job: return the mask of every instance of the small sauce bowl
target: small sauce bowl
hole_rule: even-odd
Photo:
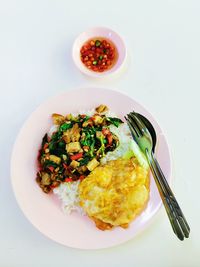
[[[121,70],[123,66],[127,56],[127,53],[125,44],[123,40],[117,33],[112,30],[108,28],[102,27],[94,27],[96,28],[91,28],[86,31],[82,33],[75,39],[72,50],[72,56],[75,64],[81,72],[91,77],[92,77],[96,78],[114,74]],[[98,39],[102,40],[104,39],[109,42],[115,47],[116,51],[116,57],[115,61],[112,66],[105,70],[101,72],[92,70],[85,66],[81,59],[81,50],[84,45],[89,41],[93,39],[98,40]]]

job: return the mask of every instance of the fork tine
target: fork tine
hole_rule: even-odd
[[[138,126],[138,127],[142,132],[145,131],[147,132],[148,130],[146,126],[142,121],[143,120],[141,120],[137,117],[137,113],[133,112],[131,112],[130,115],[131,117],[135,122]]]
[[[137,132],[136,132],[134,127],[132,125],[129,119],[125,116],[124,117],[126,120],[132,135],[132,136],[137,143],[138,136]]]
[[[129,122],[134,129],[138,137],[140,137],[142,133],[135,121],[131,116],[130,113],[127,115],[128,117]]]

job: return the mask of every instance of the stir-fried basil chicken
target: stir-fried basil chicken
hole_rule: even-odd
[[[53,123],[58,126],[58,130],[49,137],[47,133],[43,138],[41,148],[38,157],[39,169],[36,180],[44,192],[48,193],[62,182],[69,182],[83,179],[100,164],[100,160],[107,152],[112,151],[119,145],[118,137],[109,130],[109,125],[113,124],[117,127],[123,122],[118,118],[108,117],[104,114],[108,109],[104,104],[96,108],[96,112],[92,117],[82,114],[74,117],[70,114],[65,116],[58,114],[52,114]]]

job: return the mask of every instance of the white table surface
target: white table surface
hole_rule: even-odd
[[[1,92],[0,115],[1,128],[0,143],[1,152],[0,185],[0,267],[13,266],[111,266],[152,266],[157,267],[200,266],[200,236],[199,232],[200,224],[199,192],[200,186],[199,165],[199,141],[200,87],[199,73],[200,69],[200,2],[191,0],[143,1],[97,1],[87,0],[83,1],[53,0],[8,0],[1,1],[0,10],[0,88]],[[94,85],[111,88],[127,93],[146,107],[158,120],[166,135],[170,145],[173,161],[173,182],[172,187],[191,226],[191,235],[189,239],[182,242],[177,239],[172,231],[163,208],[148,228],[134,239],[122,245],[112,248],[95,251],[85,251],[68,248],[49,240],[36,230],[26,219],[19,208],[14,197],[10,182],[10,158],[13,144],[17,134],[26,119],[35,108],[47,98],[65,90],[77,87],[85,87]],[[124,37],[128,50],[128,60],[126,69],[120,77],[98,81],[89,79],[78,72],[71,59],[71,49],[74,38],[82,31],[95,25],[103,25],[114,29]]]

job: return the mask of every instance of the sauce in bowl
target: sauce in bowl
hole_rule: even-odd
[[[118,57],[118,52],[116,47],[112,41],[106,38],[100,37],[95,37],[91,39],[84,43],[80,50],[80,55],[82,63],[90,70],[91,70],[95,72],[103,72],[110,69],[114,66],[117,61]]]

